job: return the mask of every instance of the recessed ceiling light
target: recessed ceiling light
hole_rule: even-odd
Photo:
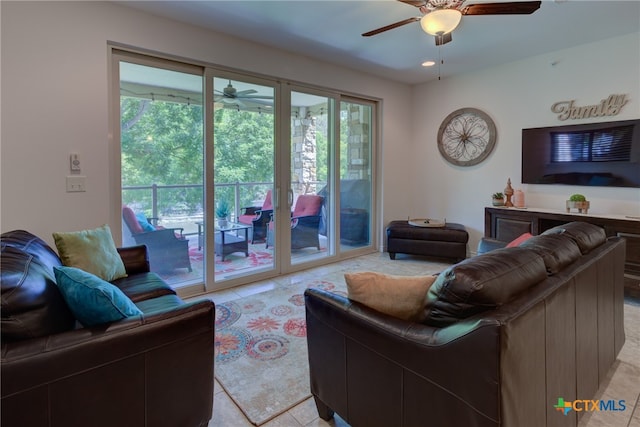
[[[430,67],[435,65],[435,61],[430,60],[423,62],[421,65],[425,67]]]

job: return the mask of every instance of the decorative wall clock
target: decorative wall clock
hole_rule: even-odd
[[[473,108],[464,108],[455,111],[446,117],[439,128],[437,140],[439,150],[442,155],[449,163],[460,166],[470,166],[478,164],[488,157],[495,145],[496,139],[496,128],[492,119],[483,111]]]

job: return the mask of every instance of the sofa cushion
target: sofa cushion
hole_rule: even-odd
[[[425,306],[424,323],[432,326],[443,327],[479,312],[500,306],[528,288],[544,280],[547,276],[543,259],[535,252],[524,248],[516,247],[498,249],[463,261],[450,267],[440,274],[427,293]]]
[[[304,194],[299,196],[296,202],[293,213],[292,212],[292,217],[313,216],[319,215],[322,205],[324,199],[320,196],[311,194]]]
[[[54,277],[53,267],[62,265],[62,262],[56,253],[45,241],[25,230],[14,230],[3,233],[0,237],[0,241],[4,244],[21,250],[33,256],[40,261],[43,266],[46,267],[51,277]]]
[[[562,234],[550,234],[548,235],[542,235],[533,237],[522,243],[520,247],[531,249],[542,257],[548,274],[552,275],[557,273],[565,267],[576,260],[581,257],[581,252],[576,242],[571,238]]]
[[[132,234],[138,234],[144,232],[140,224],[137,219],[135,214],[132,209],[126,206],[123,206],[122,211],[123,218],[124,222],[127,226]]]
[[[572,222],[558,226],[557,226],[545,231],[542,235],[557,234],[564,234],[572,238],[577,244],[582,254],[586,254],[606,241],[606,234],[603,228],[596,225],[584,222]]]
[[[79,322],[85,327],[107,323],[142,314],[132,301],[115,286],[92,274],[78,268],[61,266],[54,268],[57,283],[67,304]]]
[[[436,281],[436,276],[398,276],[372,272],[360,272],[358,273],[348,273],[344,275],[348,291],[348,297],[380,312],[409,321],[421,321],[424,315],[425,297],[429,288]]]
[[[181,306],[185,305],[185,303],[181,298],[176,295],[164,295],[159,297],[137,302],[135,304],[143,313],[146,316],[152,315],[152,314],[160,312],[167,312]]]
[[[165,295],[170,295],[175,294],[174,290],[155,273],[149,272],[145,272],[114,280],[112,283],[117,287],[129,298],[135,303],[145,300],[159,297]]]
[[[52,270],[33,255],[14,247],[8,246],[3,242],[1,251],[2,265],[0,272],[1,298],[1,332],[3,340],[22,340],[49,335],[73,329],[75,325],[75,319],[56,285]]]
[[[123,262],[117,251],[109,226],[105,225],[96,229],[62,233],[52,233],[63,265],[78,268],[95,275],[107,281],[127,276]]]
[[[272,197],[272,190],[268,190],[265,199],[261,208],[261,210],[265,211],[268,210],[273,210]]]

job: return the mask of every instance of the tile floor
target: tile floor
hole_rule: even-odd
[[[596,412],[584,414],[578,427],[640,427],[640,302],[628,300],[625,306],[625,320],[626,342],[605,382],[594,399],[624,399],[626,403],[626,410],[621,412]],[[390,261],[387,253],[376,253],[345,261],[231,289],[205,295],[194,299],[209,298],[218,303],[234,300],[253,294],[268,291],[288,284],[311,279],[320,280],[325,276],[333,276],[337,274],[352,271],[378,271],[387,273],[408,275],[427,274],[444,269],[450,264],[427,262],[422,258],[398,254],[396,261]],[[328,426],[349,427],[347,423],[338,417],[328,422],[319,418],[312,397],[286,412],[266,423],[263,427],[324,427]],[[208,427],[248,427],[253,426],[216,381],[213,415]]]

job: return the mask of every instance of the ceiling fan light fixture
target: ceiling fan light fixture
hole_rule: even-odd
[[[436,9],[423,16],[420,20],[420,25],[425,32],[431,35],[441,35],[449,33],[455,29],[459,24],[463,15],[458,9]]]

